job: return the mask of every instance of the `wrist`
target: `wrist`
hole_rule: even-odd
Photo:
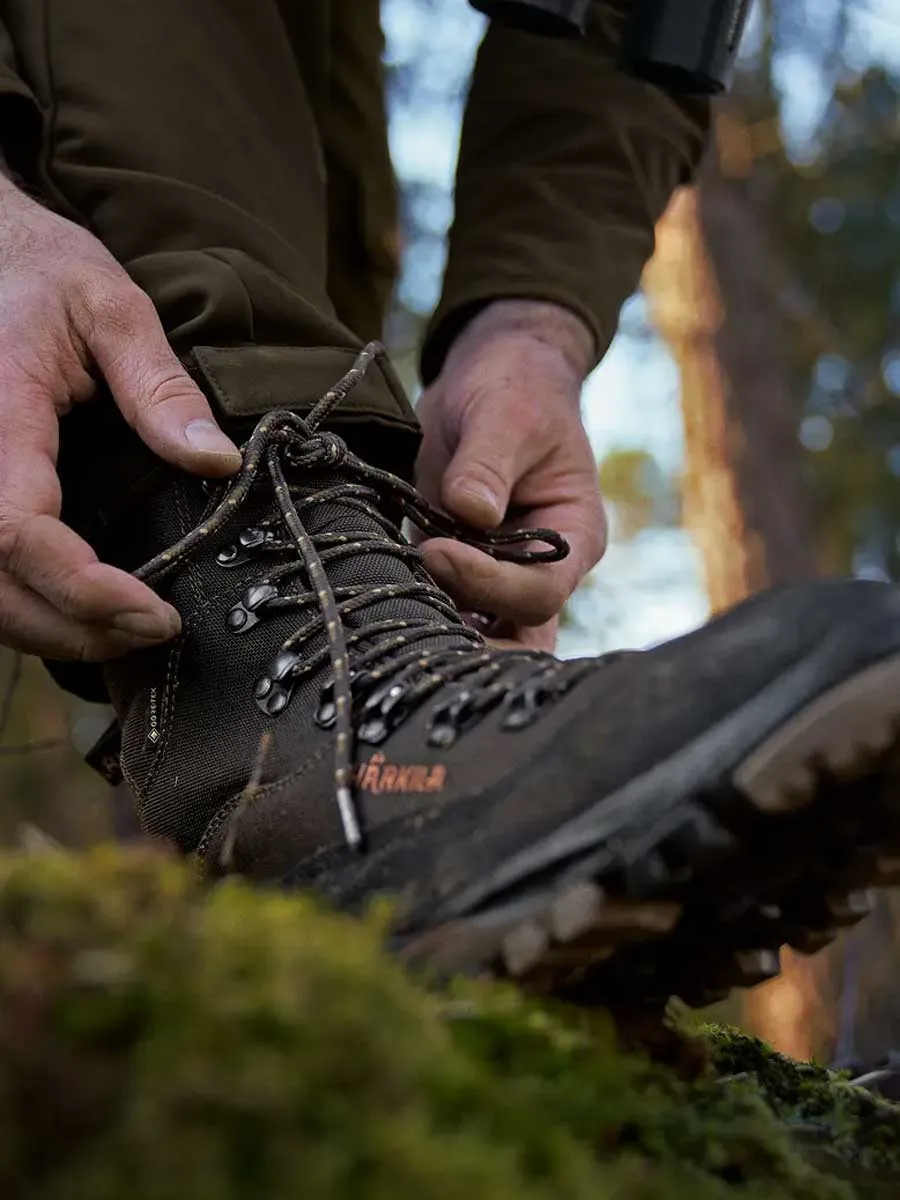
[[[462,344],[479,343],[499,337],[520,336],[528,337],[559,352],[579,379],[583,380],[593,367],[595,354],[595,340],[592,332],[584,321],[571,310],[555,303],[520,299],[498,299],[481,308],[460,332],[451,348],[451,354]]]

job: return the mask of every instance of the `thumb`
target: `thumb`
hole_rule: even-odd
[[[458,446],[444,474],[441,486],[441,499],[447,513],[479,528],[492,528],[503,522],[516,479],[517,438],[499,412],[475,409],[463,423]]]
[[[151,300],[136,288],[124,310],[117,312],[114,324],[97,323],[88,346],[123,416],[143,440],[159,456],[181,469],[204,476],[224,476],[232,474],[241,466],[240,450],[218,426],[205,396],[187,374],[168,343]]]

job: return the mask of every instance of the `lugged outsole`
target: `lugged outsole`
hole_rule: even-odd
[[[667,833],[645,860],[628,868],[606,864],[595,877],[562,881],[554,888],[438,926],[408,942],[401,953],[442,973],[468,972],[512,978],[528,990],[581,1003],[664,1003],[673,993],[694,1004],[710,1003],[737,987],[755,986],[779,973],[778,950],[785,944],[812,954],[872,910],[871,888],[900,885],[900,655],[860,672],[808,705],[753,751],[733,771],[729,780],[706,795],[684,798],[682,824]]]

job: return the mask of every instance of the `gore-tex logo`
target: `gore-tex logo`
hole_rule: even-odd
[[[364,762],[358,765],[354,773],[353,782],[360,791],[374,794],[393,793],[433,793],[442,791],[445,785],[447,772],[443,765],[407,764],[388,763],[384,755],[377,753]]]
[[[149,725],[146,741],[151,747],[155,747],[161,741],[161,733],[159,727],[159,717],[157,697],[157,688],[151,688],[149,695],[149,713],[148,717]]]

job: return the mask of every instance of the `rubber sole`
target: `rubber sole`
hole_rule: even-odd
[[[581,1003],[663,1003],[674,994],[691,1004],[708,1004],[737,987],[753,986],[778,974],[780,947],[787,944],[807,954],[817,951],[872,910],[872,888],[900,884],[900,655],[860,672],[806,706],[705,793],[685,796],[639,851],[609,839],[602,850],[571,867],[544,890],[438,925],[404,943],[401,954],[442,974],[471,973],[512,978],[528,990]]]

